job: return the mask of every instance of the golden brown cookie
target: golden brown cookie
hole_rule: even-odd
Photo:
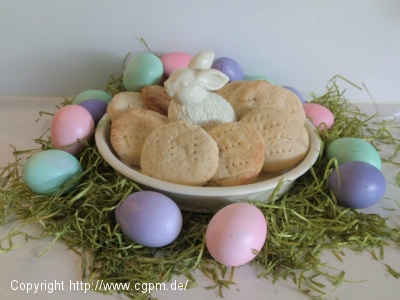
[[[287,89],[272,84],[265,80],[259,80],[257,81],[251,81],[247,84],[245,89],[241,93],[240,99],[237,102],[236,109],[235,109],[238,119],[242,118],[249,112],[253,110],[269,107],[273,107],[282,111],[287,111],[291,113],[298,113],[303,115],[305,122],[305,113],[301,102],[293,92]]]
[[[219,164],[216,172],[207,184],[209,186],[235,186],[249,184],[255,182],[263,166],[264,159],[265,143],[262,135],[255,127],[250,124],[242,122],[231,122],[222,124],[214,128],[208,132],[217,143],[219,148]]]
[[[130,109],[117,116],[111,124],[110,136],[110,140],[113,147],[122,160],[129,164],[140,166],[140,161],[143,145],[148,135],[157,128],[169,122],[168,118],[156,112],[150,110],[134,109]]]
[[[308,133],[303,123],[287,114],[270,113],[270,108],[264,108],[251,111],[243,118],[239,121],[251,124],[262,133],[265,145],[263,172],[270,173],[280,172],[290,168],[301,162],[307,153],[309,141]]]
[[[204,186],[214,174],[218,166],[218,154],[219,150],[217,144],[209,134],[199,126],[186,121],[175,121],[160,127],[153,131],[148,137],[142,149],[141,161],[142,173],[151,177],[165,181],[184,185],[195,186]]]
[[[223,86],[223,87],[218,90],[215,91],[215,92],[224,98],[229,101],[229,99],[233,92],[241,86],[247,82],[248,81],[242,80],[238,80],[240,81],[235,81],[229,82]]]
[[[168,115],[168,107],[171,100],[167,93],[166,92],[164,87],[157,85],[154,85],[150,86],[145,86],[141,91],[143,97],[146,104],[149,108],[150,109],[159,113],[166,116]]]
[[[121,92],[115,95],[114,95],[107,107],[107,114],[108,118],[112,121],[120,114],[126,110],[135,108],[147,110],[148,108],[140,92]]]
[[[235,112],[237,120],[239,120],[238,115],[237,109],[240,98],[241,99],[243,91],[247,88],[245,87],[250,83],[246,81],[234,90],[230,96],[229,99],[227,99],[233,108]]]

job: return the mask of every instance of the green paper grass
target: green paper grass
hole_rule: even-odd
[[[135,182],[116,173],[101,156],[95,146],[90,146],[77,157],[84,169],[79,186],[68,194],[45,196],[33,194],[23,183],[20,172],[23,160],[19,157],[52,147],[50,138],[45,134],[36,140],[39,149],[14,151],[15,161],[1,171],[0,188],[0,221],[2,225],[17,224],[0,242],[0,252],[6,252],[23,245],[28,239],[50,237],[49,247],[41,254],[45,255],[55,241],[60,241],[82,257],[82,277],[88,282],[100,280],[105,283],[159,283],[171,281],[176,274],[188,277],[189,287],[196,287],[196,281],[193,272],[198,269],[214,282],[206,289],[215,289],[221,297],[224,289],[235,283],[234,268],[227,268],[215,262],[208,253],[205,244],[205,230],[212,215],[188,212],[183,212],[183,230],[175,242],[159,249],[147,248],[128,240],[121,232],[115,221],[114,209],[129,194],[142,189]],[[253,262],[261,268],[259,276],[275,281],[290,278],[301,293],[322,298],[347,281],[344,270],[334,276],[323,271],[323,267],[329,267],[321,262],[320,255],[325,251],[331,251],[339,261],[343,261],[345,247],[359,252],[369,250],[377,262],[384,259],[384,246],[390,241],[400,244],[399,228],[387,226],[388,219],[375,214],[365,214],[361,211],[337,206],[336,199],[327,188],[327,179],[337,164],[336,159],[328,160],[325,155],[325,150],[332,141],[342,137],[357,137],[368,141],[378,148],[383,144],[394,145],[393,155],[382,159],[388,163],[398,164],[399,140],[390,133],[399,129],[400,125],[394,119],[374,123],[374,116],[370,117],[362,113],[344,97],[337,84],[338,79],[346,80],[336,75],[327,85],[327,92],[321,96],[312,95],[312,102],[319,103],[331,110],[335,117],[335,123],[331,129],[322,131],[319,136],[322,143],[320,156],[315,164],[307,173],[300,177],[289,191],[279,199],[266,202],[253,202],[264,214],[268,222],[268,234],[266,243]],[[105,89],[113,95],[124,90],[120,74],[111,77]],[[33,223],[39,223],[43,232],[38,236],[31,236],[23,232],[23,227]],[[148,292],[120,290],[130,299],[148,299]],[[386,264],[387,271],[398,279],[398,273]],[[22,244],[14,244],[15,237],[22,237]],[[321,278],[326,278],[332,287],[321,282]],[[72,100],[65,99],[62,105],[70,104]],[[378,256],[374,249],[380,250]],[[274,194],[279,191],[279,184]]]

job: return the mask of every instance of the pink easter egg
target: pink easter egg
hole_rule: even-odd
[[[85,145],[84,141],[87,141],[89,135],[94,129],[94,121],[89,111],[82,106],[76,104],[72,104],[63,107],[57,111],[52,120],[50,130],[51,139],[55,148],[63,150],[73,155],[76,155],[80,153],[85,149]]]
[[[326,126],[327,129],[331,128],[334,123],[334,117],[331,111],[325,107],[319,104],[315,103],[304,103],[303,106],[306,116],[310,119],[312,123],[318,130],[323,131]]]
[[[266,219],[262,212],[255,206],[248,203],[234,203],[223,208],[215,214],[208,224],[206,232],[206,245],[209,252],[214,259],[225,266],[239,266],[245,264],[255,258],[259,251],[261,251],[265,242],[267,234],[267,226]]]
[[[161,60],[164,70],[164,76],[169,77],[174,70],[187,67],[189,63],[192,58],[192,56],[188,54],[180,52],[174,52],[167,54],[162,57]]]

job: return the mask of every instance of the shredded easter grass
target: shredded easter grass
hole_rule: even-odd
[[[128,194],[142,189],[134,182],[116,173],[101,156],[96,147],[90,145],[78,158],[84,170],[77,188],[69,193],[46,196],[34,194],[23,182],[20,171],[24,157],[52,147],[49,137],[45,134],[36,140],[39,149],[20,151],[14,149],[15,160],[0,172],[0,221],[2,225],[16,224],[0,242],[0,252],[6,252],[21,246],[30,238],[50,237],[49,247],[44,251],[43,256],[56,241],[60,240],[70,249],[82,256],[82,277],[89,282],[100,280],[109,283],[157,283],[168,282],[176,275],[186,276],[191,287],[197,286],[193,271],[199,270],[215,282],[207,289],[217,289],[219,295],[223,297],[223,290],[234,283],[234,268],[227,268],[215,262],[208,253],[205,244],[205,231],[212,214],[183,212],[183,230],[175,242],[159,249],[144,247],[129,240],[123,235],[115,221],[114,209]],[[376,214],[366,214],[359,210],[344,208],[337,205],[335,197],[327,188],[327,179],[337,164],[336,159],[328,160],[325,155],[325,148],[333,141],[342,137],[357,137],[367,140],[379,149],[380,145],[387,144],[395,148],[392,155],[383,159],[389,163],[398,164],[399,140],[392,132],[400,127],[394,118],[378,122],[374,121],[375,116],[369,117],[360,111],[346,99],[336,83],[342,77],[336,76],[327,84],[327,93],[321,96],[312,95],[312,102],[322,104],[333,112],[336,121],[331,129],[322,131],[319,136],[322,143],[320,156],[314,166],[296,181],[295,185],[278,200],[273,197],[279,190],[280,184],[268,201],[254,203],[264,214],[268,222],[268,234],[266,243],[253,262],[260,267],[260,276],[276,281],[290,278],[302,293],[312,296],[324,297],[347,280],[344,271],[337,271],[337,276],[323,269],[326,265],[319,259],[323,251],[330,251],[339,261],[343,261],[345,247],[357,251],[369,250],[375,260],[380,261],[384,259],[384,247],[390,241],[400,245],[400,227],[390,227],[387,223],[388,219]],[[106,90],[113,94],[123,91],[122,76],[110,77]],[[40,224],[43,232],[38,236],[31,236],[23,231],[23,226],[34,223]],[[130,299],[148,299],[151,295],[137,291],[120,290]],[[385,264],[389,273],[399,279],[399,273]],[[14,244],[15,237],[22,237],[22,243]],[[333,285],[328,287],[320,278],[327,280]],[[67,99],[62,105],[67,105],[72,102]],[[374,249],[380,250],[378,256]]]

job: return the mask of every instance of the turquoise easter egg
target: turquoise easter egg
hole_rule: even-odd
[[[78,104],[86,100],[95,99],[103,101],[106,103],[108,103],[111,101],[112,97],[112,95],[100,90],[88,90],[83,92],[82,92],[75,97],[73,101],[73,104]]]
[[[79,183],[78,177],[82,174],[82,168],[79,161],[71,154],[65,151],[56,149],[51,149],[36,153],[29,158],[23,166],[22,171],[22,177],[26,185],[37,194],[48,195],[56,193],[62,187],[62,191],[65,192],[69,191],[75,188]]]
[[[271,83],[271,84],[275,84],[274,83],[269,77],[261,75],[257,76],[246,77],[246,80],[251,81],[261,80],[265,80]]]
[[[331,142],[327,149],[327,157],[330,159],[334,157],[337,159],[339,165],[351,161],[362,161],[370,164],[374,166],[380,170],[381,166],[381,159],[379,154],[377,150],[368,142],[358,138],[348,137],[344,137]]]
[[[151,53],[143,53],[134,57],[127,65],[123,74],[123,83],[126,90],[136,92],[140,91],[144,86],[155,85],[159,83],[163,75],[164,71],[162,62],[160,58],[155,55]]]

